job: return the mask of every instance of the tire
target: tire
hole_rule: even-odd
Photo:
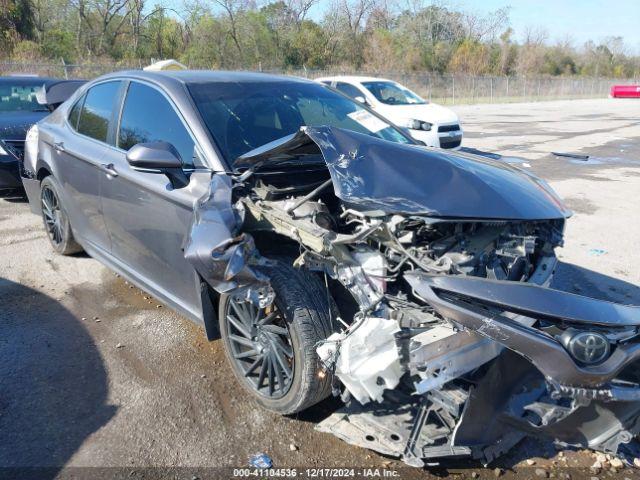
[[[222,295],[219,304],[219,316],[220,330],[228,360],[237,379],[256,401],[269,410],[282,414],[292,414],[302,411],[328,397],[331,392],[331,382],[330,375],[319,376],[322,367],[316,352],[317,343],[325,339],[332,333],[329,301],[325,289],[314,274],[296,269],[282,261],[275,261],[275,266],[264,270],[269,277],[276,296],[270,311],[262,310],[260,319],[270,314],[276,318],[271,323],[278,328],[286,328],[288,343],[292,351],[291,358],[283,351],[279,352],[290,364],[291,378],[287,380],[285,368],[280,368],[285,388],[279,388],[280,382],[276,375],[267,366],[266,385],[257,385],[264,363],[270,363],[264,359],[247,375],[247,371],[255,364],[257,356],[246,358],[236,358],[262,345],[262,356],[274,356],[269,348],[264,348],[265,341],[261,337],[260,329],[249,331],[256,339],[251,348],[229,317],[237,323],[240,317],[237,313],[244,308],[258,310],[249,302],[234,298],[232,294]],[[276,377],[276,385],[271,392],[269,381]],[[282,340],[286,336],[279,329]],[[237,341],[237,337],[242,337],[242,342]],[[277,362],[272,360],[277,367]]]
[[[59,193],[60,188],[55,178],[51,176],[46,176],[41,183],[41,191],[40,196],[42,215],[44,226],[53,249],[59,254],[64,255],[71,255],[82,251],[82,247],[75,241],[71,228],[67,212],[61,202]]]

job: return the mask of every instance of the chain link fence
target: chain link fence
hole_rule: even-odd
[[[12,62],[6,61],[0,63],[0,75],[18,75],[23,74],[68,79],[90,79],[108,73],[121,70],[137,69],[141,69],[148,64],[140,62],[123,63],[125,62],[112,63],[90,64],[68,64],[63,61],[59,63],[46,63]]]
[[[437,103],[450,105],[459,104],[496,103],[590,98],[603,98],[608,96],[612,84],[637,83],[635,79],[618,79],[598,77],[507,76],[482,76],[418,73],[378,72],[363,73],[346,70],[301,70],[284,72],[286,73],[311,78],[339,75],[367,75],[394,80],[406,86],[428,100]]]
[[[613,84],[637,83],[637,79],[617,79],[597,77],[508,76],[479,76],[426,73],[372,72],[360,72],[342,69],[318,70],[305,69],[293,70],[279,70],[269,70],[267,72],[298,76],[312,79],[324,76],[347,75],[367,75],[395,80],[415,91],[429,101],[447,105],[460,104],[518,102],[588,98],[602,98],[607,96]],[[68,64],[61,62],[56,64],[4,62],[0,62],[0,75],[15,74],[31,74],[63,78],[91,78],[114,71],[129,69],[140,69],[147,63],[139,62],[104,64]]]

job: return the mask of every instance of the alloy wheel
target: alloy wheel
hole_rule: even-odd
[[[230,297],[227,303],[225,311],[225,318],[228,342],[232,359],[251,387],[259,394],[273,399],[282,397],[287,393],[292,383],[294,371],[294,360],[293,349],[289,329],[285,320],[275,303],[266,308],[258,308],[247,300]]]
[[[46,230],[52,242],[57,246],[63,243],[64,239],[64,214],[60,208],[60,204],[57,196],[54,190],[47,186],[42,188],[41,200],[41,204]]]

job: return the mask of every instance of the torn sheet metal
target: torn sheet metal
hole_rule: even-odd
[[[420,276],[433,290],[460,294],[487,303],[498,306],[505,310],[513,311],[537,318],[551,318],[581,325],[595,325],[607,327],[640,326],[640,307],[619,304],[522,282],[500,281],[469,276],[424,276],[410,274],[415,277]]]
[[[417,394],[423,394],[441,387],[447,383],[481,366],[497,357],[503,348],[499,343],[469,331],[455,331],[451,325],[438,325],[434,327],[416,335],[411,338],[409,362],[408,366],[411,372],[422,378],[419,382],[413,383]]]
[[[507,451],[526,435],[551,438],[561,445],[569,445],[580,448],[588,448],[613,454],[620,454],[621,445],[631,442],[639,431],[640,402],[630,403],[592,401],[587,403],[571,402],[557,402],[548,396],[544,379],[526,358],[506,350],[491,366],[480,382],[471,388],[468,402],[453,439],[453,444],[470,446],[473,456],[488,464]]]
[[[436,324],[411,333],[396,333],[396,338],[408,335],[409,347],[407,357],[401,354],[400,363],[412,380],[412,390],[401,378],[395,390],[384,389],[376,402],[352,401],[318,425],[320,431],[331,433],[348,442],[400,458],[410,465],[419,466],[433,458],[470,455],[486,464],[505,453],[526,436],[550,438],[559,444],[593,449],[617,455],[621,454],[621,446],[631,441],[640,431],[640,399],[634,393],[639,389],[630,382],[582,387],[570,387],[572,380],[577,386],[600,380],[613,381],[620,368],[612,369],[608,363],[615,355],[599,365],[587,366],[575,363],[558,339],[535,327],[537,320],[517,313],[540,310],[518,306],[519,295],[501,295],[499,286],[520,285],[513,282],[496,282],[470,278],[471,287],[464,291],[465,277],[435,276],[411,271],[404,275],[416,294],[452,324]],[[513,311],[504,311],[495,302],[504,298]],[[633,346],[617,345],[615,352],[633,351]],[[487,303],[473,309],[474,297]],[[358,388],[340,378],[351,393]],[[566,314],[575,310],[560,302]],[[631,365],[634,358],[623,364]]]
[[[463,390],[456,387],[431,392],[421,397],[404,395],[396,391],[387,393],[382,403],[373,402],[363,406],[353,402],[335,412],[316,426],[317,430],[332,434],[352,445],[372,449],[386,455],[400,458],[409,465],[419,467],[425,466],[424,459],[465,456],[472,454],[470,448],[452,443],[455,427],[461,416],[468,394]]]
[[[266,276],[258,270],[267,265],[267,260],[259,255],[251,235],[239,232],[242,222],[242,211],[231,205],[231,179],[225,175],[214,175],[208,193],[195,204],[192,226],[184,248],[184,256],[208,284],[219,293],[228,293],[233,291],[235,295],[242,295],[256,305],[265,307],[272,303],[275,295]]]
[[[543,310],[542,306],[536,307],[530,303],[525,303],[523,307],[518,306],[517,301],[530,302],[536,295],[513,298],[507,306],[499,303],[506,295],[499,291],[501,287],[509,291],[514,287],[528,287],[514,282],[498,282],[489,280],[449,277],[436,277],[419,273],[409,273],[404,276],[417,294],[435,308],[443,317],[504,345],[526,357],[550,380],[564,386],[595,388],[603,385],[610,381],[624,368],[640,359],[640,343],[632,341],[618,344],[609,358],[597,365],[582,365],[575,361],[560,342],[542,330],[526,326],[502,314],[504,310],[536,316],[535,312]],[[568,315],[581,309],[573,306],[572,302],[602,303],[601,309],[609,308],[612,304],[530,285],[534,292],[555,292],[558,323],[563,321],[563,312]],[[612,325],[619,326],[621,321],[611,318]],[[474,305],[468,298],[480,300],[480,305]],[[592,327],[603,323],[599,321],[590,323]],[[589,324],[588,320],[582,320],[581,325]],[[612,397],[615,391],[604,394]],[[460,285],[460,281],[469,288]]]
[[[319,127],[304,127],[298,132],[260,147],[238,158],[234,163],[234,168],[260,168],[270,166],[319,162],[318,153],[322,154],[332,178],[336,196],[349,205],[364,210],[381,210],[388,214],[395,213],[421,214],[442,217],[536,220],[567,218],[571,213],[544,180],[510,165],[483,157],[457,152],[453,153],[386,141],[367,135],[334,127],[323,126]],[[425,168],[430,173],[424,176]]]
[[[394,389],[398,384],[403,372],[399,359],[399,352],[393,335],[400,330],[396,321],[377,317],[367,317],[344,333],[335,333],[329,337],[317,349],[318,355],[325,366],[332,370],[353,396],[363,405],[373,400],[381,403],[384,389]]]

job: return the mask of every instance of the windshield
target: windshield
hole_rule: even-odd
[[[36,93],[42,89],[44,82],[42,79],[25,80],[13,80],[9,78],[0,80],[0,112],[27,111],[47,111],[45,107],[39,104],[36,99]]]
[[[206,125],[230,165],[239,156],[256,148],[296,132],[303,126],[334,126],[370,135],[382,139],[400,143],[412,142],[387,122],[371,113],[356,102],[340,95],[320,84],[291,81],[271,82],[211,83],[188,84],[188,88]]]
[[[396,83],[387,81],[373,81],[371,82],[363,82],[362,85],[375,96],[377,100],[383,103],[391,105],[401,105],[424,104],[427,102],[410,90]]]

